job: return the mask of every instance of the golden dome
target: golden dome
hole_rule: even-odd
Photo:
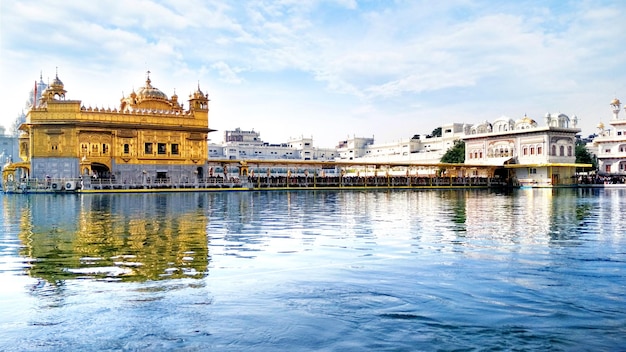
[[[62,81],[58,78],[58,73],[57,75],[56,73],[55,78],[51,84],[50,85],[53,89],[57,89],[59,88],[63,89],[64,85]]]
[[[141,87],[137,93],[137,97],[142,100],[154,100],[152,99],[161,100],[168,100],[167,95],[158,89],[152,86],[149,76],[146,81],[146,85],[143,87]]]
[[[611,101],[610,105],[617,106],[621,105],[621,103],[619,99],[615,98]]]
[[[534,126],[537,124],[536,121],[526,115],[524,115],[524,117],[518,120],[517,123],[518,124],[528,124]]]
[[[190,94],[190,98],[199,99],[205,98],[205,96],[203,92],[201,91],[199,83],[198,82],[198,86],[196,91],[191,95]]]
[[[598,129],[604,129],[605,126],[601,121],[597,126]]]

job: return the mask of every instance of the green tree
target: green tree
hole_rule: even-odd
[[[465,159],[465,143],[461,140],[456,140],[453,146],[449,148],[441,159],[441,163],[464,163]]]
[[[575,149],[576,163],[585,164],[592,164],[594,169],[598,168],[597,167],[597,161],[595,157],[590,153],[586,147],[585,142],[579,140],[576,144]]]
[[[437,127],[431,132],[431,136],[434,137],[441,137],[442,135],[442,127]]]

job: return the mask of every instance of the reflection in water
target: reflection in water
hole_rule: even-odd
[[[49,350],[427,350],[568,350],[577,345],[592,350],[620,350],[625,336],[624,257],[625,192],[621,190],[534,189],[502,192],[481,190],[235,192],[159,194],[1,196],[0,205],[6,235],[0,235],[0,279],[14,283],[0,319],[0,349],[40,351]]]
[[[174,196],[159,194],[133,194],[113,195],[103,194],[68,196],[38,195],[29,196],[29,200],[20,210],[22,227],[19,236],[24,246],[20,254],[32,259],[29,271],[30,276],[43,279],[50,283],[58,283],[62,280],[76,278],[104,278],[108,280],[139,281],[186,277],[202,277],[206,274],[209,258],[206,234],[207,220],[204,208],[205,195],[188,193]]]
[[[423,242],[438,243],[441,251],[458,251],[473,238],[509,244],[543,241],[556,245],[578,245],[579,229],[590,225],[591,203],[584,200],[595,195],[566,190],[537,189],[520,192],[518,196],[502,193],[472,190],[427,192],[288,192],[144,194],[30,195],[21,199],[18,208],[5,206],[5,211],[16,211],[5,216],[20,218],[19,237],[23,244],[20,254],[30,259],[29,275],[54,283],[73,278],[97,278],[110,280],[139,281],[187,277],[203,277],[208,271],[210,243],[219,253],[245,258],[255,258],[257,252],[265,250],[279,239],[298,239],[299,244],[290,243],[281,251],[299,251],[311,246],[323,235],[344,238],[376,239],[406,231],[412,246],[420,246]]]

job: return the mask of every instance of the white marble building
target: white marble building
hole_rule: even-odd
[[[434,164],[438,163],[447,150],[454,145],[455,141],[461,139],[464,134],[464,125],[459,123],[450,123],[442,126],[442,133],[440,137],[425,135],[414,135],[411,139],[385,143],[375,143],[374,138],[355,137],[340,142],[337,148],[339,156],[336,160],[341,161],[351,160],[373,162],[407,162],[427,164]]]
[[[287,142],[283,143],[274,144],[263,141],[259,132],[253,130],[247,131],[236,128],[235,130],[225,131],[223,143],[209,143],[208,151],[210,159],[249,160],[298,160],[331,161],[337,157],[337,152],[335,148],[323,148],[315,147],[312,138],[301,137],[297,138],[291,138]]]
[[[547,187],[571,185],[575,183],[576,161],[575,150],[576,134],[580,132],[575,115],[571,119],[565,114],[553,114],[547,113],[544,118],[545,126],[539,126],[536,121],[526,116],[517,120],[506,117],[502,117],[490,123],[486,121],[466,129],[466,135],[462,138],[465,142],[465,164],[480,166],[503,166],[510,171],[505,177],[509,177],[513,183],[518,183],[523,186]]]
[[[619,99],[615,98],[610,104],[612,110],[613,116],[609,123],[610,127],[606,129],[603,123],[598,124],[599,133],[593,140],[594,152],[598,161],[598,173],[602,176],[626,176],[626,117],[619,117],[621,107],[621,103]]]

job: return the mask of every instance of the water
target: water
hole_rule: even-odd
[[[0,195],[0,351],[164,351],[275,351],[279,350],[352,351],[401,351],[626,350],[626,190],[523,190],[506,193],[487,191],[324,191],[85,195]]]

